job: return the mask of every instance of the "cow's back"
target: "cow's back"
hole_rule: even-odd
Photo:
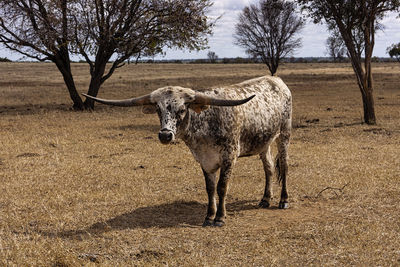
[[[268,76],[264,76],[233,85],[229,86],[212,88],[212,89],[203,93],[211,96],[224,99],[243,99],[255,95],[252,100],[242,105],[233,107],[211,107],[200,114],[192,116],[192,128],[191,132],[195,135],[197,140],[204,140],[204,144],[210,145],[223,146],[229,144],[239,143],[239,151],[241,156],[257,154],[260,150],[265,149],[266,144],[278,133],[282,122],[291,116],[291,95],[290,91],[280,78]]]

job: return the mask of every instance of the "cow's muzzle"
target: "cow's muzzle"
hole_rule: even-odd
[[[168,144],[172,141],[174,140],[174,133],[171,131],[167,129],[162,129],[159,133],[158,135],[159,139],[162,144]]]

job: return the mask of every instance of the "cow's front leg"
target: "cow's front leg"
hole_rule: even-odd
[[[229,185],[229,182],[235,160],[225,160],[222,165],[221,168],[220,172],[220,176],[217,187],[217,191],[219,199],[218,207],[216,215],[214,222],[214,226],[216,226],[220,227],[225,225],[226,211],[225,203]]]
[[[208,203],[207,214],[205,220],[203,224],[203,227],[209,226],[213,226],[214,224],[214,220],[216,213],[216,201],[215,197],[216,187],[216,171],[212,172],[207,172],[203,169],[202,168],[205,179],[208,198]]]

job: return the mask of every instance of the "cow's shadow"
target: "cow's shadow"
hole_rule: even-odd
[[[103,222],[98,222],[84,229],[78,230],[73,230],[54,233],[47,233],[41,232],[42,235],[54,236],[66,238],[76,238],[80,239],[87,235],[96,235],[115,230],[136,229],[159,228],[190,227],[199,227],[202,225],[206,211],[206,204],[193,201],[189,202],[183,201],[176,201],[176,202],[146,207],[142,207],[126,213],[117,216]],[[250,201],[244,200],[227,204],[227,211],[229,216],[233,216],[234,213],[246,210],[256,209],[257,207],[255,200]]]

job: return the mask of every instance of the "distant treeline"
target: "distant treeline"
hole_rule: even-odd
[[[138,60],[137,63],[143,63],[180,64],[247,64],[262,63],[260,59],[236,57],[237,58],[221,58],[212,63],[209,59],[171,59],[173,60],[167,59],[158,60],[152,59],[146,59]],[[350,60],[347,58],[342,58],[344,59],[334,61],[333,58],[327,57],[292,57],[288,58],[284,58],[281,63],[331,63],[335,62],[340,63],[350,63]],[[372,60],[374,62],[396,62],[396,59],[388,57],[373,57]],[[0,57],[0,62],[14,62],[7,58]],[[78,61],[73,61],[73,63],[87,63],[83,59]],[[135,64],[137,60],[126,62],[129,64]],[[24,61],[14,61],[17,62],[26,62]]]
[[[259,59],[237,57],[235,58],[221,58],[212,63],[209,59],[186,59],[180,60],[176,59],[172,60],[157,60],[151,59],[143,60],[139,60],[138,63],[160,63],[191,64],[248,64],[261,63],[263,62]],[[292,57],[288,58],[284,58],[281,63],[330,63],[334,62],[343,63],[351,63],[350,59],[346,58],[339,60],[334,61],[333,58],[327,57]],[[396,60],[392,58],[386,57],[373,57],[372,60],[374,62],[396,62]]]

